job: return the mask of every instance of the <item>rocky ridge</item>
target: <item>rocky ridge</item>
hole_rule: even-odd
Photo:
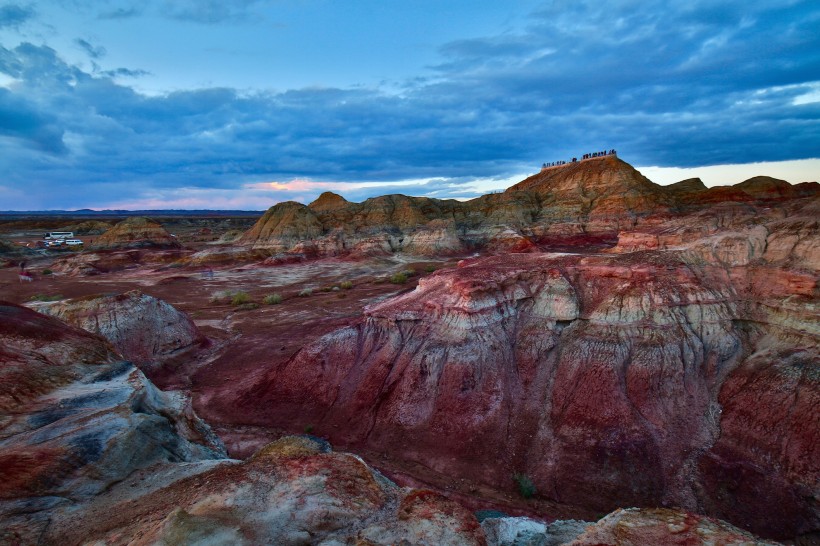
[[[544,170],[497,194],[490,194],[465,202],[393,195],[372,198],[360,203],[352,203],[329,191],[307,206],[294,202],[280,203],[270,208],[256,224],[238,240],[239,245],[272,253],[299,253],[310,257],[401,252],[422,255],[456,254],[477,248],[497,252],[529,252],[544,244],[572,236],[593,240],[615,237],[618,232],[649,226],[681,213],[701,210],[713,203],[729,201],[757,204],[818,194],[818,183],[794,185],[773,178],[757,177],[730,187],[706,188],[700,180],[694,179],[664,187],[653,183],[628,164],[612,155]]]
[[[795,215],[783,220],[779,210],[766,219],[751,209],[733,217],[714,215],[708,223],[694,224],[700,235],[660,232],[676,238],[676,247],[651,241],[597,255],[534,253],[465,260],[458,269],[438,272],[421,280],[415,291],[365,309],[365,318],[308,346],[235,399],[259,422],[282,427],[312,424],[338,442],[430,467],[442,475],[460,476],[501,489],[514,489],[513,475],[529,475],[543,497],[606,512],[620,506],[679,506],[720,517],[774,539],[819,532],[820,515],[814,494],[820,475],[820,431],[813,408],[820,404],[818,283],[818,233],[813,199],[792,203]]]

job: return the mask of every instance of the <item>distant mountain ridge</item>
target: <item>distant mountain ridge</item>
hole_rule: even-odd
[[[512,186],[502,193],[487,194],[468,201],[414,197],[396,194],[370,198],[360,203],[351,202],[332,192],[325,192],[308,205],[290,201],[274,205],[239,239],[239,244],[275,252],[292,252],[319,255],[390,253],[399,251],[418,254],[438,254],[444,251],[461,252],[476,248],[527,251],[546,239],[573,237],[613,237],[623,230],[634,229],[639,223],[700,209],[717,202],[734,201],[744,203],[803,197],[818,194],[820,187],[816,182],[793,185],[771,177],[756,177],[736,185],[708,188],[698,179],[687,180],[670,186],[661,186],[651,181],[629,164],[615,156],[605,156],[545,169]]]

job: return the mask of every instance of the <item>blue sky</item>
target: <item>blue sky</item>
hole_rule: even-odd
[[[261,210],[280,200],[310,201],[322,191],[335,190],[353,201],[385,193],[465,198],[507,186],[536,171],[541,163],[610,147],[659,184],[693,176],[702,176],[709,185],[735,183],[758,173],[799,181],[820,179],[820,6],[816,1],[637,1],[392,1],[244,0],[234,1],[106,0],[0,1],[0,210],[99,208],[237,208]]]

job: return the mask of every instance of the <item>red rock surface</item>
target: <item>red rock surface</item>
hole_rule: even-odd
[[[603,511],[626,505],[675,505],[713,513],[769,536],[791,536],[818,530],[817,511],[807,492],[817,485],[820,450],[813,398],[820,389],[817,373],[818,315],[811,299],[817,290],[817,276],[782,285],[747,284],[753,271],[745,260],[734,270],[693,260],[686,252],[642,252],[613,256],[531,254],[465,261],[462,267],[423,278],[415,291],[368,308],[363,322],[328,335],[270,371],[256,386],[232,399],[254,423],[285,427],[314,426],[335,441],[427,466],[442,474],[458,476],[500,488],[514,489],[513,474],[530,475],[542,497]],[[719,480],[727,465],[747,467],[760,478],[746,482],[742,497],[723,501]],[[739,390],[751,400],[762,398],[743,375],[757,369],[759,388],[779,393],[751,412],[732,391]],[[783,510],[765,516],[771,498],[789,499]],[[764,433],[779,421],[781,434]],[[791,367],[781,362],[794,354]]]

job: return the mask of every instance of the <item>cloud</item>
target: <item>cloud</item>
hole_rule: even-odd
[[[5,183],[43,192],[43,207],[85,206],[92,194],[97,203],[180,198],[196,189],[203,198],[248,192],[261,209],[277,198],[310,198],[324,189],[343,189],[351,200],[393,191],[438,197],[475,195],[478,181],[505,180],[512,173],[536,172],[542,162],[564,159],[592,150],[615,148],[632,164],[681,167],[816,157],[820,140],[819,51],[820,6],[801,0],[782,3],[695,0],[686,4],[613,0],[602,10],[597,3],[556,0],[532,15],[529,26],[520,32],[453,41],[440,47],[441,61],[424,74],[385,91],[376,87],[291,89],[281,92],[208,87],[147,97],[119,79],[144,74],[128,68],[89,72],[71,64],[48,46],[24,43],[10,49],[0,47],[0,70],[16,82],[0,95],[0,169],[11,174]],[[255,2],[225,3],[152,4],[150,9],[204,23],[249,13]],[[260,188],[252,185],[274,180],[289,181],[286,188]],[[99,45],[77,41],[93,57],[104,52]]]
[[[105,48],[101,46],[95,46],[83,39],[77,39],[73,42],[77,45],[87,53],[90,58],[97,60],[105,56],[107,52]]]
[[[26,5],[10,3],[0,6],[0,29],[7,28],[17,29],[25,23],[34,18],[36,13],[34,9],[31,5]]]

